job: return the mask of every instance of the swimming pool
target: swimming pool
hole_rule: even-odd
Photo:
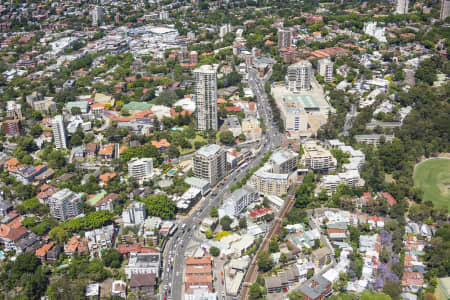
[[[169,175],[173,175],[176,171],[177,170],[173,169],[169,171],[168,174]]]

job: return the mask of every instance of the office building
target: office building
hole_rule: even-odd
[[[101,26],[101,25],[103,21],[103,7],[101,6],[96,6],[92,12],[92,26]]]
[[[409,0],[396,0],[396,8],[395,13],[398,14],[407,14],[408,12]]]
[[[219,209],[219,219],[225,216],[234,217],[238,216],[242,211],[244,209],[248,207],[252,203],[258,200],[258,194],[255,189],[247,186],[247,187],[240,188],[234,191],[229,198],[226,199],[223,205]]]
[[[122,220],[125,226],[131,226],[140,225],[144,223],[146,216],[146,209],[144,203],[134,201],[136,202],[132,202],[129,206],[125,208],[122,214]]]
[[[288,75],[287,73],[289,91],[294,92],[307,91],[311,89],[312,64],[308,61],[304,60],[299,62],[288,67]]]
[[[301,165],[309,168],[313,170],[326,171],[332,171],[336,169],[337,162],[331,153],[331,152],[325,149],[314,141],[308,141],[303,144],[304,153],[301,158]]]
[[[450,16],[450,0],[441,0],[441,4],[440,17],[441,20],[445,20],[446,18]]]
[[[57,149],[67,149],[67,141],[64,124],[64,117],[61,115],[56,115],[52,121],[52,128],[55,147]]]
[[[194,92],[196,103],[196,117],[198,130],[207,130],[211,129],[216,130],[218,129],[217,100],[217,77],[216,70],[210,65],[204,65],[194,70],[194,77],[195,85]]]
[[[226,174],[226,153],[223,148],[215,144],[204,146],[198,150],[195,154],[193,158],[193,172],[195,177],[201,178],[207,180],[211,186],[216,185]]]
[[[66,188],[53,194],[50,198],[48,202],[50,210],[50,214],[55,218],[61,221],[65,221],[73,218],[77,216],[82,213],[82,204],[81,197],[70,190]]]
[[[318,73],[324,78],[325,82],[332,82],[333,80],[333,62],[328,58],[324,58],[318,61]]]
[[[297,166],[298,158],[298,154],[290,150],[284,149],[275,152],[271,155],[268,161],[272,166],[273,172],[276,173],[284,174],[288,174],[296,170]]]
[[[19,104],[14,101],[7,101],[6,108],[6,117],[12,119],[22,120],[23,118],[21,107],[21,104]]]
[[[151,178],[153,173],[153,162],[152,158],[132,158],[128,163],[128,174],[129,178],[133,178],[138,180],[140,182],[147,180]]]
[[[290,30],[286,29],[279,29],[278,32],[278,48],[287,48],[291,47],[292,36],[292,32]]]
[[[13,119],[7,118],[3,123],[3,130],[6,136],[19,136],[20,134],[20,121],[17,119]]]

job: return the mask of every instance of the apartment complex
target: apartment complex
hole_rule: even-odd
[[[309,61],[303,60],[288,67],[287,77],[288,81],[288,87],[290,92],[294,92],[307,91],[311,89],[312,64]]]
[[[280,49],[283,48],[287,48],[291,47],[292,36],[292,32],[290,30],[286,29],[279,29],[278,32],[278,46]]]
[[[440,17],[441,20],[445,20],[446,18],[450,16],[450,0],[441,0],[441,4]]]
[[[64,221],[75,217],[82,213],[82,204],[81,197],[70,190],[66,188],[53,194],[50,198],[48,202],[50,210],[50,214],[55,218],[61,221]]]
[[[276,173],[284,174],[288,174],[296,170],[297,166],[298,158],[298,154],[290,150],[284,149],[277,151],[272,154],[269,159],[269,162],[272,166],[273,172]]]
[[[332,82],[333,80],[333,62],[328,58],[323,58],[318,61],[318,67],[317,65],[318,73],[324,78],[325,82]]]
[[[19,104],[14,101],[7,101],[6,108],[6,117],[12,119],[22,120],[23,118],[21,107],[21,104]]]
[[[18,119],[14,119],[8,118],[3,122],[3,129],[6,136],[19,136],[20,132],[20,122]]]
[[[57,149],[67,149],[67,141],[65,129],[64,124],[64,117],[61,115],[56,115],[52,121],[52,128],[55,147]]]
[[[92,12],[92,26],[96,27],[101,25],[103,21],[103,7],[101,6],[96,6]]]
[[[193,159],[193,170],[194,176],[200,178],[208,180],[210,186],[214,186],[218,182],[226,175],[226,153],[223,148],[215,144],[211,144],[201,148],[194,154]]]
[[[336,169],[337,163],[336,159],[333,156],[330,151],[325,149],[315,141],[308,141],[303,144],[304,153],[301,158],[301,165],[309,168],[313,170],[326,171],[332,171]]]
[[[144,223],[146,216],[146,209],[144,203],[134,201],[136,202],[132,202],[129,206],[125,208],[122,214],[122,219],[125,226],[131,226],[140,225]]]
[[[364,185],[357,170],[349,170],[343,173],[339,173],[336,175],[326,175],[321,178],[321,187],[327,190],[328,194],[330,195],[336,192],[339,185],[346,185],[354,187]]]
[[[218,129],[217,100],[217,76],[216,71],[212,65],[203,65],[195,70],[194,71],[194,79],[195,83],[194,94],[196,102],[196,114],[197,126],[199,130],[207,130],[211,129],[216,130]]]
[[[409,0],[397,0],[396,3],[396,8],[395,13],[398,14],[407,14],[408,12]]]
[[[147,180],[151,178],[153,173],[153,159],[151,158],[132,158],[128,163],[128,174],[129,178],[133,178],[138,180],[140,182]]]
[[[125,267],[125,274],[129,280],[133,274],[155,274],[156,277],[159,277],[160,269],[160,253],[158,252],[143,253],[131,252],[130,254],[130,258],[128,263]]]
[[[392,142],[394,138],[394,135],[374,134],[370,134],[368,135],[356,135],[354,136],[357,142],[359,143],[370,144],[368,145],[378,146],[384,138],[384,142],[389,143],[387,142]]]
[[[234,191],[229,198],[226,199],[225,202],[219,210],[219,217],[221,218],[225,216],[236,217],[241,213],[243,209],[247,207],[252,203],[258,200],[258,194],[255,189],[247,186],[242,188],[241,188]]]
[[[249,183],[258,193],[262,194],[275,195],[279,196],[287,193],[289,185],[289,174],[280,174],[272,172],[272,167],[270,164],[266,164],[252,175]]]

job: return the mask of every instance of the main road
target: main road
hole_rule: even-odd
[[[233,184],[239,181],[252,169],[258,165],[263,157],[270,151],[280,146],[282,141],[281,135],[278,130],[272,119],[272,114],[264,88],[264,82],[257,77],[257,71],[253,69],[249,69],[249,85],[252,89],[256,97],[257,101],[258,114],[263,120],[266,130],[261,142],[259,150],[244,169],[237,169],[233,171],[205,197],[199,207],[190,215],[180,220],[178,231],[170,238],[165,247],[163,255],[163,263],[162,280],[160,288],[160,293],[161,299],[165,298],[176,300],[183,298],[184,280],[185,250],[190,240],[194,239],[194,231],[198,228],[200,221],[207,217],[211,208],[220,206],[221,201],[225,194],[229,192]]]

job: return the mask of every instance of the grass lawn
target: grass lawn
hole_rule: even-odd
[[[444,206],[450,209],[450,159],[433,159],[424,162],[418,165],[415,170],[414,177],[414,184],[422,189],[424,193],[424,200],[431,200],[436,206],[440,207]]]

